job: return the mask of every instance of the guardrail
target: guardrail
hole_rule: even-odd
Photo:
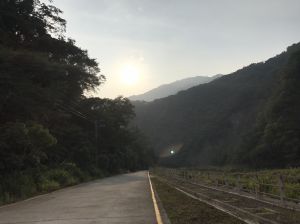
[[[203,170],[181,169],[159,168],[155,168],[155,172],[161,175],[196,183],[200,183],[208,186],[212,186],[220,189],[221,188],[235,192],[240,194],[245,193],[252,195],[255,199],[270,201],[275,204],[286,207],[300,209],[300,180],[292,178],[281,173],[275,174],[270,174],[262,172],[258,173],[254,172],[249,173],[237,172],[226,172]]]

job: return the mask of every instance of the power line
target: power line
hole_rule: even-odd
[[[63,105],[59,102],[56,100],[54,100],[54,104],[55,103],[61,107],[65,112],[67,112],[71,113],[76,116],[87,120],[91,122],[94,122],[87,118],[91,115],[84,112],[80,111],[79,110],[74,108],[75,105],[75,107],[79,107],[79,104],[73,100],[69,99],[69,102],[71,105]],[[27,87],[33,84],[31,83],[26,84],[24,83],[18,83],[15,85],[24,89],[24,87]],[[66,93],[56,91],[55,93],[61,96],[62,97],[67,98],[67,97]],[[42,89],[38,89],[36,90],[40,90]],[[73,106],[71,106],[72,104]],[[91,119],[93,119],[92,117]]]
[[[63,104],[57,103],[58,106],[64,111],[72,114],[78,117],[86,120],[92,123],[94,123],[94,122],[84,115],[78,111],[67,107],[62,105]]]

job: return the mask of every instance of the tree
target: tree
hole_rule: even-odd
[[[75,41],[64,36],[66,21],[60,17],[61,11],[57,8],[51,5],[43,3],[38,0],[1,0],[0,5],[0,200],[11,201],[16,197],[29,196],[38,190],[43,191],[51,190],[93,177],[99,177],[105,173],[115,173],[124,170],[135,170],[146,166],[152,161],[141,157],[151,155],[148,148],[139,144],[139,136],[129,128],[129,122],[134,116],[133,107],[127,98],[120,97],[113,99],[87,98],[84,93],[93,90],[106,80],[101,74],[97,61],[89,57],[88,52],[76,46]],[[96,129],[100,134],[95,136]]]
[[[0,172],[8,172],[31,168],[36,167],[40,164],[42,160],[47,160],[47,148],[48,148],[56,144],[56,140],[49,132],[49,131],[40,125],[33,122],[27,124],[18,122],[14,123],[7,123],[3,126],[0,127],[0,159],[1,157],[0,166]]]
[[[300,50],[292,53],[287,64],[283,69],[279,78],[278,84],[261,114],[256,126],[251,135],[247,144],[244,144],[245,149],[241,151],[244,153],[242,161],[245,161],[252,166],[259,167],[276,167],[299,166],[300,156],[300,130],[299,132],[300,120],[299,116],[300,110],[299,98],[300,96]]]

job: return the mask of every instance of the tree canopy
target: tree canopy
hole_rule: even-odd
[[[88,52],[77,46],[74,40],[65,37],[66,21],[61,17],[62,11],[50,4],[43,3],[38,0],[2,0],[0,4],[0,201],[10,201],[17,197],[22,197],[38,191],[45,191],[65,185],[106,174],[129,170],[135,170],[145,168],[153,161],[153,155],[150,148],[144,144],[145,140],[138,130],[129,126],[129,122],[134,116],[133,107],[126,98],[120,97],[113,99],[90,98],[85,96],[85,92],[94,90],[105,81],[105,77],[101,74],[97,61],[89,57]],[[25,192],[21,189],[31,189]]]

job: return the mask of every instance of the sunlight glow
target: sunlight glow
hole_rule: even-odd
[[[139,72],[136,66],[127,64],[129,65],[126,65],[122,68],[120,73],[121,77],[122,84],[123,83],[128,85],[132,85],[136,84],[139,78]]]

